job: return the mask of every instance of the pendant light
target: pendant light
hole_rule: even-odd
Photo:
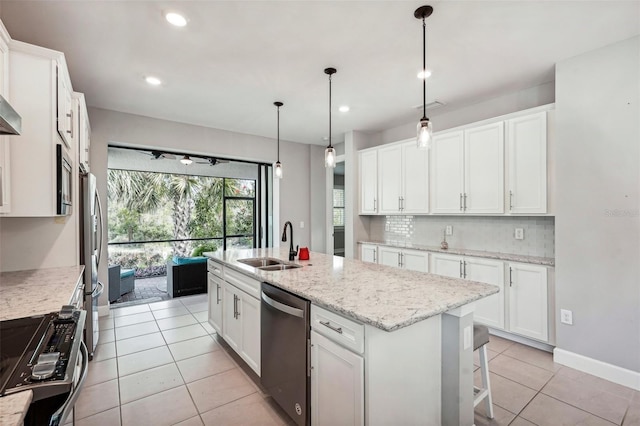
[[[273,103],[277,108],[277,160],[274,167],[275,176],[281,179],[283,171],[282,170],[282,166],[279,160],[279,146],[280,142],[279,137],[279,119],[280,107],[284,105],[283,104],[282,102],[277,101]]]
[[[332,145],[331,138],[331,83],[332,75],[338,71],[334,68],[325,68],[324,73],[329,75],[329,144],[325,151],[325,168],[336,168],[336,155],[335,150]]]
[[[426,58],[426,18],[432,14],[433,10],[432,6],[424,5],[415,10],[414,14],[415,18],[422,20],[423,32],[423,65],[422,69],[423,75],[423,116],[420,120],[417,126],[417,144],[418,148],[429,149],[431,144],[433,130],[432,129],[432,124],[426,116],[426,81],[427,77]]]
[[[185,165],[189,165],[193,163],[193,162],[188,155],[184,155],[182,159],[180,159],[180,162]]]

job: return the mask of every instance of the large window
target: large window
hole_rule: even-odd
[[[108,179],[108,223],[109,263],[119,264],[126,268],[136,268],[136,275],[162,275],[167,260],[173,256],[186,257],[200,255],[204,252],[235,247],[254,248],[256,240],[255,212],[256,198],[256,180],[250,180],[109,169]]]

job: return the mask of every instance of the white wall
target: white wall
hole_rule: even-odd
[[[89,116],[92,130],[91,149],[91,171],[97,178],[99,192],[102,199],[106,201],[107,185],[107,148],[108,144],[149,148],[153,147],[167,150],[217,156],[269,163],[275,162],[277,142],[273,139],[236,133],[101,109],[89,108]],[[310,146],[291,142],[281,141],[280,159],[286,172],[279,186],[280,201],[279,206],[281,226],[287,219],[294,224],[294,245],[310,246]],[[99,270],[99,280],[107,283],[107,267],[104,261]],[[281,229],[274,229],[274,238],[279,239]],[[300,222],[305,222],[305,229],[299,229]],[[107,252],[106,241],[102,251]],[[106,297],[99,302],[106,304]]]
[[[562,61],[556,66],[557,173],[556,258],[556,307],[573,310],[574,325],[557,324],[557,348],[640,373],[640,94],[640,36]]]
[[[325,230],[326,214],[325,202],[326,184],[326,170],[324,166],[324,146],[318,146],[314,145],[310,147],[310,156],[311,162],[309,171],[310,175],[310,209],[311,221],[310,226],[311,240],[311,244],[310,248],[312,251],[324,253],[326,249],[326,234]]]

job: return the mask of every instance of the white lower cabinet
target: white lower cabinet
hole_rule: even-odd
[[[395,247],[378,246],[379,261],[378,263],[388,266],[392,266],[420,272],[429,272],[428,260],[429,256],[428,252],[416,250],[393,248]]]
[[[463,264],[464,278],[471,280],[495,285],[500,288],[500,292],[475,302],[474,320],[478,322],[494,328],[505,329],[505,305],[504,282],[504,263],[501,261],[496,261],[478,258],[464,257]]]
[[[527,337],[547,341],[549,336],[548,331],[548,286],[547,267],[534,265],[509,263],[509,330]]]
[[[208,296],[209,300],[208,309],[208,321],[218,334],[222,335],[222,317],[223,313],[222,306],[222,302],[224,282],[210,272],[208,272]]]
[[[377,247],[376,245],[366,244],[361,244],[361,261],[365,262],[376,263],[377,263]]]
[[[225,340],[260,377],[260,301],[229,283],[225,281],[223,291],[223,314],[222,335]]]
[[[364,425],[364,360],[362,356],[348,350],[316,332],[311,331],[311,414],[313,426],[358,425]]]

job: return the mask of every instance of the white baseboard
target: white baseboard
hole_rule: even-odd
[[[491,335],[495,335],[499,337],[529,346],[551,353],[553,352],[554,346],[550,344],[531,339],[501,330],[492,328],[488,328]]]
[[[110,312],[110,305],[109,303],[106,305],[99,305],[98,308],[99,317],[106,316],[108,316]]]
[[[640,372],[633,371],[578,354],[561,349],[555,348],[553,352],[553,356],[554,362],[561,364],[574,369],[582,371],[618,384],[640,391]]]

